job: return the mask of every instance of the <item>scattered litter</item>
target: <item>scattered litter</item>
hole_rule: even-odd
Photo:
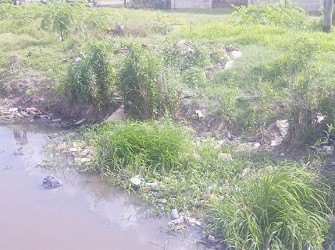
[[[91,162],[91,159],[86,157],[84,158],[76,158],[75,161],[80,163],[84,163],[82,164],[86,163]]]
[[[276,125],[279,130],[282,137],[285,137],[287,135],[289,126],[288,120],[277,120],[276,123]]]
[[[149,187],[152,191],[157,191],[159,186],[159,183],[158,182],[155,182],[151,183],[144,183],[144,185],[145,187]]]
[[[199,119],[204,118],[204,116],[201,111],[202,110],[195,110],[195,112],[196,114]]]
[[[170,215],[171,219],[174,220],[178,219],[180,216],[177,209],[172,209]]]
[[[129,179],[129,180],[132,184],[133,186],[138,187],[142,184],[143,180],[138,174],[137,176],[135,176]]]
[[[8,111],[11,113],[18,112],[18,108],[10,108]]]
[[[185,218],[185,219],[190,226],[195,226],[193,225],[201,226],[201,222],[194,218],[190,218],[192,217],[188,218]]]
[[[77,152],[79,150],[76,148],[69,148],[68,151],[71,152]]]
[[[74,123],[74,125],[80,125],[87,119],[82,119]]]
[[[179,218],[172,220],[168,223],[169,226],[174,225],[183,224],[184,222],[184,218],[185,217],[181,216]]]
[[[231,69],[234,63],[234,61],[232,60],[228,60],[230,61],[227,61],[224,67],[225,70],[227,70]]]
[[[230,54],[232,58],[238,58],[242,57],[242,52],[237,50],[233,51],[231,51]]]
[[[259,143],[254,143],[253,145],[253,149],[257,149],[260,148],[261,144]]]
[[[52,119],[51,122],[53,123],[57,123],[62,121],[61,118],[56,118],[58,119]]]
[[[283,138],[276,135],[275,134],[275,139],[271,140],[270,146],[271,145],[273,147],[274,147],[281,144],[283,140]]]

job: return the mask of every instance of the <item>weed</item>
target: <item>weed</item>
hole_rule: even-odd
[[[173,124],[169,121],[161,122],[156,121],[143,123],[141,122],[129,121],[124,123],[106,124],[100,127],[94,136],[97,146],[97,168],[101,171],[103,175],[115,175],[128,170],[130,174],[145,174],[149,172],[158,172],[162,173],[176,169],[181,169],[183,165],[181,155],[188,151],[192,145],[190,135],[181,128]]]
[[[173,73],[173,69],[163,68],[162,63],[154,52],[146,51],[141,48],[138,44],[133,43],[129,47],[130,52],[124,63],[120,73],[120,85],[119,87],[125,100],[126,106],[132,116],[141,119],[161,116],[167,112],[173,115],[176,107],[179,96],[178,82],[175,81],[179,78],[174,78]]]
[[[115,85],[116,77],[116,72],[113,66],[110,50],[111,47],[109,43],[97,42],[92,42],[87,45],[87,54],[82,57],[80,61],[69,67],[67,75],[65,79],[64,86],[65,93],[68,93],[72,101],[75,101],[84,104],[92,104],[101,107],[110,103],[112,96],[112,92]]]
[[[329,227],[327,221],[327,214],[331,213],[329,198],[331,195],[331,189],[325,185],[317,174],[309,170],[290,166],[278,169],[274,173],[270,174],[266,173],[241,185],[238,191],[230,196],[226,196],[224,200],[211,204],[215,215],[210,219],[215,227],[215,232],[224,235],[229,246],[240,249],[303,249],[311,247],[317,249],[321,249],[324,238],[324,233]]]

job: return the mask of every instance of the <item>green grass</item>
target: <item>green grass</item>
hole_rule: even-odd
[[[256,178],[241,184],[236,193],[226,197],[222,200],[211,205],[215,214],[208,218],[213,222],[215,232],[225,235],[228,246],[240,249],[304,249],[309,248],[318,249],[322,249],[322,244],[324,240],[324,234],[327,233],[329,226],[327,222],[328,214],[331,213],[332,205],[329,201],[331,191],[329,187],[325,185],[317,174],[310,170],[294,166],[287,166],[282,168],[278,168],[274,173],[270,174],[266,173]]]
[[[114,171],[123,171],[123,169],[131,169],[139,174],[143,171],[145,172],[161,172],[165,173],[174,169],[180,169],[182,165],[182,155],[186,153],[192,146],[191,135],[178,126],[174,125],[169,121],[163,122],[156,121],[143,123],[141,122],[129,122],[124,123],[106,124],[99,127],[94,137],[96,142],[97,152],[97,168],[103,173],[111,173]]]

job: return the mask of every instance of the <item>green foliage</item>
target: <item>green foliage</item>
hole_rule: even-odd
[[[284,55],[277,58],[272,61],[257,65],[250,70],[251,85],[255,98],[242,98],[238,104],[240,111],[238,115],[242,126],[249,129],[254,129],[270,122],[286,113],[286,118],[290,118],[292,122],[292,127],[297,128],[290,131],[295,134],[295,139],[303,144],[313,132],[305,127],[301,127],[302,124],[310,126],[312,121],[313,117],[307,117],[310,109],[316,105],[317,101],[315,97],[319,95],[313,88],[320,80],[318,68],[312,65],[313,59],[319,48],[318,44],[312,39],[299,38],[293,45]],[[248,107],[243,109],[241,107]]]
[[[69,4],[65,1],[62,0],[58,1],[54,1],[48,4],[48,8],[46,10],[42,15],[41,28],[58,34],[63,42],[70,32],[73,27],[80,24],[83,20],[85,16],[85,6],[79,2]]]
[[[84,55],[78,63],[75,63],[69,67],[65,81],[64,87],[66,93],[68,93],[72,101],[78,102],[84,104],[92,104],[101,107],[111,102],[113,88],[115,87],[116,73],[112,60],[110,51],[111,47],[109,43],[99,42],[93,42],[88,44],[87,43],[86,55]]]
[[[132,8],[142,8],[159,9],[165,9],[169,6],[166,6],[166,1],[162,0],[133,0],[135,1],[131,1],[131,3],[127,5],[127,7]]]
[[[165,67],[174,68],[179,76],[180,75],[182,81],[186,86],[195,87],[204,85],[205,79],[203,71],[204,66],[208,65],[209,61],[209,53],[204,49],[199,46],[195,43],[181,41],[180,44],[176,44],[172,46],[168,47],[163,50],[164,63]]]
[[[1,21],[11,18],[13,13],[15,9],[13,8],[15,8],[12,4],[8,3],[1,3],[0,6],[0,21]]]
[[[173,169],[181,169],[183,163],[180,156],[185,152],[189,150],[191,142],[191,135],[181,128],[173,124],[169,121],[160,121],[144,122],[128,121],[124,123],[105,124],[99,127],[94,136],[97,148],[96,158],[97,160],[97,168],[105,175],[115,176],[130,171],[128,178],[133,174],[137,174],[157,171],[160,172],[169,171]]]
[[[132,116],[141,119],[145,118],[158,117],[167,112],[174,115],[179,95],[179,84],[174,76],[173,68],[163,68],[162,63],[159,59],[158,55],[154,52],[146,51],[137,44],[134,43],[129,46],[129,54],[124,63],[120,73],[120,83],[119,87],[125,100],[127,106],[126,107]]]
[[[291,1],[286,1],[282,0],[278,3],[262,2],[259,8],[253,5],[236,7],[236,11],[232,14],[239,17],[242,19],[243,23],[250,24],[275,25],[285,26],[285,27],[302,29],[306,27],[306,22],[307,14],[302,8],[294,6]]]
[[[324,240],[324,232],[328,231],[327,214],[331,213],[330,204],[331,190],[320,178],[317,174],[309,170],[290,166],[278,169],[272,174],[267,173],[241,184],[237,192],[226,197],[222,200],[213,204],[214,217],[210,219],[214,226],[215,232],[225,236],[229,246],[239,249],[306,249],[310,248],[317,249],[322,249],[322,244]]]
[[[164,52],[164,60],[166,65],[172,65],[176,68],[182,71],[192,68],[197,67],[201,68],[208,64],[209,60],[209,57],[204,50],[195,43],[188,42],[184,41],[180,41],[181,44],[177,44],[167,48]]]
[[[36,15],[44,10],[44,6],[40,6],[37,4],[32,3],[28,6],[29,5],[23,5],[15,6],[12,4],[4,3],[6,4],[0,4],[0,21],[8,20],[12,21],[10,25],[14,28],[18,28],[21,26],[28,26],[36,19]]]

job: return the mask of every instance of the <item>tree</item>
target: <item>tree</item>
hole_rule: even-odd
[[[62,41],[64,41],[70,32],[70,29],[74,27],[75,25],[80,23],[83,19],[85,14],[85,8],[83,4],[79,3],[70,4],[65,1],[56,1],[48,4],[48,9],[42,15],[41,28],[59,34]]]
[[[334,0],[324,0],[324,13],[323,30],[325,32],[329,32],[331,31],[332,21],[333,10]]]

